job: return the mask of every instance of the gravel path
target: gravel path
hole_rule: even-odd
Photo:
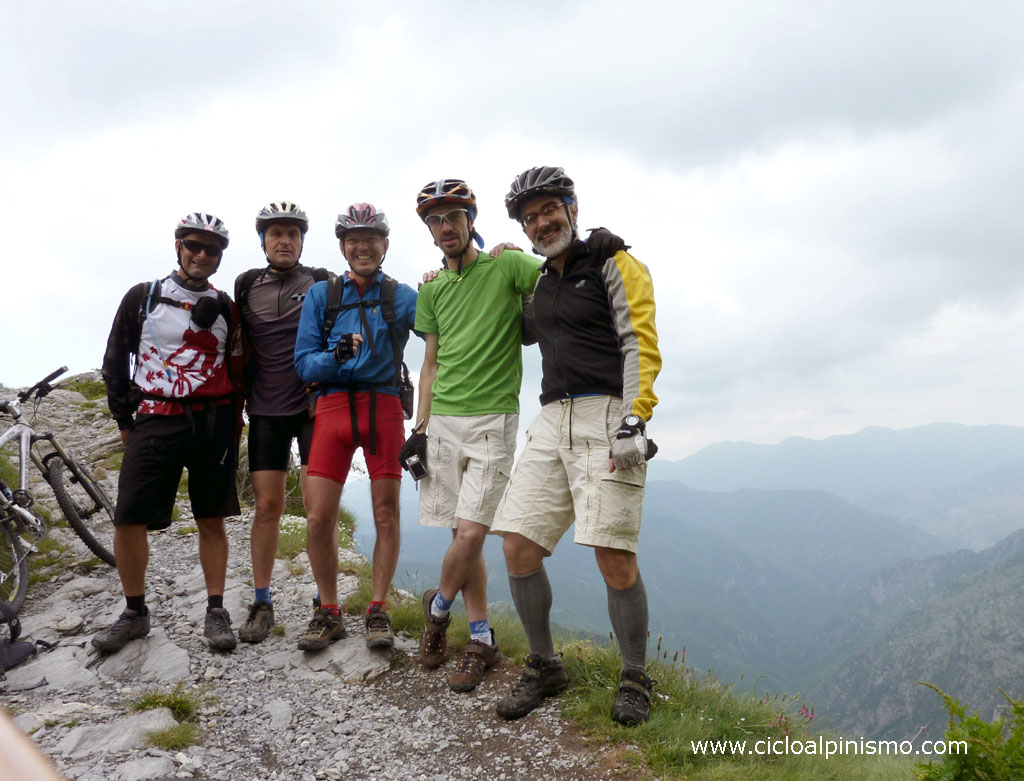
[[[32,584],[22,616],[26,633],[59,645],[9,673],[3,701],[18,723],[66,777],[92,780],[160,778],[233,779],[508,779],[621,777],[604,747],[587,744],[574,726],[559,719],[556,702],[547,704],[523,720],[507,723],[494,715],[494,702],[519,674],[508,661],[490,675],[475,693],[456,695],[446,688],[451,661],[438,671],[424,671],[415,664],[416,641],[402,637],[392,654],[366,651],[360,618],[347,618],[349,636],[316,655],[296,651],[295,642],[311,613],[312,580],[303,554],[290,567],[279,561],[274,574],[275,612],[285,631],[257,645],[242,644],[229,654],[210,651],[201,636],[205,599],[195,533],[180,533],[191,525],[186,507],[181,520],[166,532],[152,534],[147,598],[153,617],[153,632],[109,658],[98,655],[87,641],[119,613],[124,603],[115,571],[102,565],[85,574],[80,565],[89,555],[69,530],[51,532],[70,546],[47,582]],[[88,407],[77,394],[59,391],[45,401],[37,424],[55,430],[72,452],[97,465],[117,448],[105,407]],[[144,730],[174,724],[169,711],[132,712],[128,704],[145,690],[171,690],[179,681],[201,701],[197,744],[170,753],[145,746]],[[247,518],[228,520],[231,548],[226,603],[237,631],[251,597]],[[112,496],[117,474],[100,471]],[[355,578],[344,577],[340,584],[343,595],[355,587]]]

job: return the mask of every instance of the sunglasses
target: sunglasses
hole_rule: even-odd
[[[215,244],[207,244],[196,240],[188,239],[181,239],[183,246],[190,252],[197,255],[204,250],[206,255],[211,258],[218,257],[222,254],[223,248]]]
[[[437,228],[445,221],[454,226],[460,219],[460,215],[468,215],[468,210],[464,208],[455,208],[443,214],[436,214],[428,215],[425,220],[426,224],[431,228]]]

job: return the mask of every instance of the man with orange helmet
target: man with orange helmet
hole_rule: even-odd
[[[486,572],[481,548],[512,465],[517,431],[522,367],[521,353],[523,296],[531,293],[538,274],[538,259],[508,249],[496,257],[479,250],[484,246],[475,227],[477,208],[475,196],[464,180],[445,179],[428,184],[418,193],[416,209],[445,258],[440,274],[420,289],[415,328],[426,335],[425,359],[420,376],[417,422],[401,453],[404,467],[414,458],[427,468],[420,490],[420,524],[452,528],[454,538],[444,558],[439,586],[422,596],[426,625],[420,643],[420,661],[428,670],[440,666],[446,658],[449,609],[461,590],[472,635],[466,651],[448,680],[452,691],[471,691],[501,656],[487,617]]]
[[[306,213],[295,203],[282,200],[268,203],[256,215],[255,226],[267,264],[244,272],[235,280],[235,296],[251,355],[247,368],[248,458],[255,503],[250,542],[255,596],[238,636],[242,641],[255,643],[265,639],[275,623],[270,586],[286,492],[286,480],[293,440],[298,442],[300,466],[300,486],[305,499],[305,478],[314,425],[305,388],[294,367],[294,348],[303,300],[312,284],[330,277],[326,269],[308,267],[299,263],[309,223]]]
[[[333,280],[313,285],[303,305],[293,361],[303,381],[316,384],[319,394],[307,476],[308,555],[319,592],[319,605],[306,633],[297,641],[300,650],[315,651],[345,636],[337,592],[338,562],[338,512],[341,495],[356,448],[361,446],[370,478],[376,538],[373,560],[371,601],[364,622],[368,648],[392,648],[394,640],[385,600],[394,575],[400,549],[399,494],[401,471],[397,457],[403,441],[405,416],[401,394],[407,379],[402,373],[401,357],[415,321],[417,292],[385,275],[380,269],[389,246],[389,224],[386,215],[368,203],[357,203],[338,216],[335,233],[350,270]]]

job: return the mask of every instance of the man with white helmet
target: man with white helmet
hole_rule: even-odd
[[[199,551],[208,597],[204,634],[212,650],[231,650],[236,644],[229,613],[222,607],[229,547],[223,517],[240,512],[234,483],[238,440],[241,429],[242,349],[237,310],[228,296],[207,282],[217,270],[230,237],[224,223],[212,214],[193,212],[181,219],[174,230],[178,268],[165,278],[133,286],[123,298],[111,328],[103,363],[109,406],[126,448],[120,474],[115,516],[114,553],[127,604],[119,619],[92,638],[92,645],[103,652],[118,652],[127,642],[150,633],[150,615],[145,603],[145,577],[149,553],[147,531],[170,527],[177,489],[184,468],[189,469],[188,491],[199,536]]]
[[[263,641],[275,623],[270,586],[286,492],[286,480],[293,440],[299,444],[300,486],[305,498],[305,478],[314,425],[304,384],[294,368],[294,349],[303,300],[312,284],[330,277],[325,269],[308,267],[299,263],[309,223],[306,213],[294,202],[278,201],[265,205],[256,216],[255,224],[267,265],[244,272],[235,280],[235,298],[252,355],[247,366],[248,459],[255,501],[250,543],[253,573],[254,599],[238,638],[251,643]]]
[[[566,672],[554,648],[549,621],[552,593],[543,562],[571,524],[575,523],[575,542],[592,548],[606,585],[608,610],[624,664],[612,719],[631,726],[648,720],[652,681],[646,674],[645,662],[648,622],[647,599],[636,558],[647,463],[657,449],[646,437],[646,425],[658,400],[652,386],[662,366],[655,325],[655,306],[650,271],[618,245],[599,249],[577,238],[577,200],[573,182],[559,166],[527,169],[515,179],[505,202],[510,217],[519,222],[535,250],[546,258],[527,316],[539,341],[542,359],[541,411],[530,428],[530,435],[496,515],[493,530],[502,535],[511,593],[531,649],[524,672],[509,694],[497,703],[497,713],[508,720],[522,717],[568,685]]]
[[[386,595],[392,583],[400,549],[399,496],[401,473],[397,457],[404,438],[403,388],[409,384],[401,357],[415,321],[417,292],[382,273],[381,266],[389,246],[389,224],[386,215],[368,203],[357,203],[338,216],[335,233],[350,270],[330,281],[317,283],[310,290],[303,305],[294,353],[295,367],[304,382],[317,384],[316,421],[307,474],[306,499],[310,565],[319,590],[320,606],[298,645],[301,650],[316,651],[345,636],[337,592],[338,560],[338,512],[341,495],[356,448],[361,447],[370,478],[376,538],[373,556],[372,597],[364,622],[368,648],[391,648],[394,638],[386,608]]]

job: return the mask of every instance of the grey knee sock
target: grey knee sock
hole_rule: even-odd
[[[639,573],[633,586],[624,590],[618,590],[606,585],[608,600],[609,617],[618,642],[623,661],[624,670],[644,671],[645,667],[648,625],[648,608],[646,591]]]
[[[549,617],[552,603],[552,591],[545,569],[542,564],[536,571],[523,575],[509,575],[510,589],[516,609],[527,637],[531,653],[543,659],[550,659],[556,657],[551,633]]]

